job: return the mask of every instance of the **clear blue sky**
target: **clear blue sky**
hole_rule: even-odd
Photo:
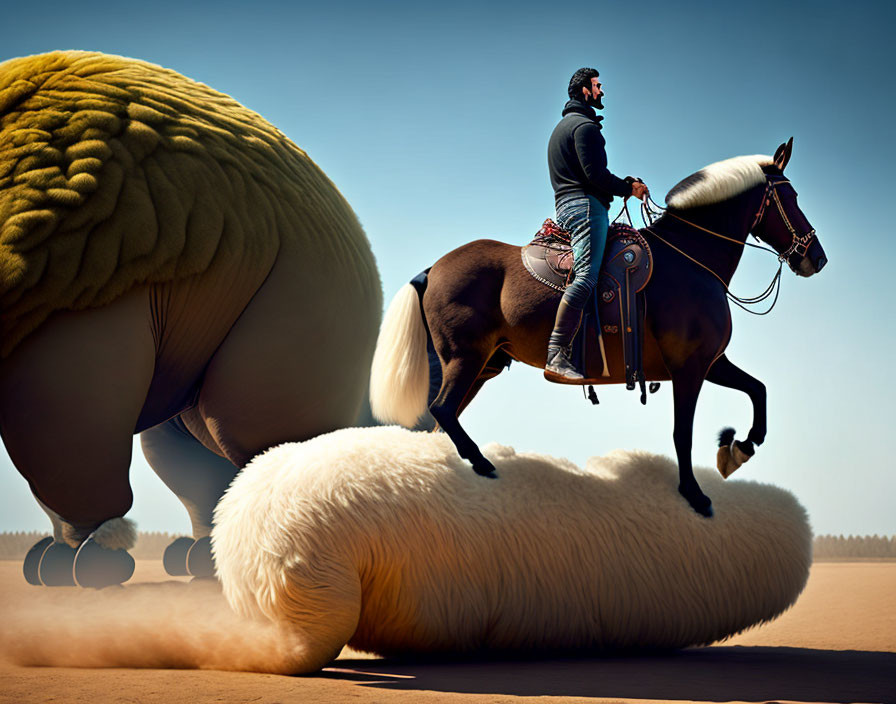
[[[766,383],[769,394],[769,436],[757,455],[736,477],[778,484],[794,492],[808,509],[816,533],[896,533],[896,479],[891,447],[896,389],[889,365],[896,336],[892,320],[894,247],[889,206],[894,190],[893,4],[881,2],[757,2],[743,3],[469,2],[173,3],[49,2],[4,9],[2,59],[61,48],[99,50],[157,62],[229,94],[277,125],[324,169],[357,211],[377,256],[387,302],[401,285],[453,247],[482,236],[523,244],[553,212],[545,158],[546,139],[559,116],[571,72],[584,65],[598,67],[607,92],[604,128],[612,170],[645,178],[657,201],[676,181],[707,163],[739,154],[769,153],[792,134],[796,142],[788,173],[831,261],[822,274],[807,281],[786,273],[778,306],[770,317],[754,318],[736,309],[729,358]],[[515,365],[483,390],[462,418],[474,439],[569,457],[578,463],[621,447],[673,454],[671,387],[667,384],[643,407],[621,387],[602,390],[599,408],[584,402],[579,389],[547,384],[536,369]],[[729,423],[745,434],[752,414],[747,397],[706,385],[696,413],[694,463],[714,466],[714,433]],[[136,451],[131,473],[136,502],[130,514],[144,530],[188,531],[187,516]],[[6,456],[0,454],[0,530],[45,529],[49,524]],[[761,292],[776,269],[774,259],[749,253],[733,284],[742,296]]]

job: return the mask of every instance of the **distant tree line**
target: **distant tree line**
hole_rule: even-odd
[[[822,535],[814,537],[813,554],[815,561],[861,559],[896,559],[896,536],[847,536]],[[0,532],[0,560],[22,560],[30,547],[47,534],[39,532]],[[138,532],[137,544],[130,552],[137,559],[161,559],[164,549],[179,535],[165,532]]]
[[[846,536],[822,535],[815,537],[813,547],[813,557],[817,561],[858,558],[871,558],[896,559],[896,536]]]

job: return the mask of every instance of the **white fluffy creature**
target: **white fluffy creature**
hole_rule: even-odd
[[[459,457],[446,435],[414,432],[395,427],[340,430],[302,443],[283,444],[255,458],[237,477],[217,507],[212,541],[219,575],[227,601],[240,614],[266,617],[284,628],[283,651],[270,654],[288,672],[314,672],[335,657],[343,646],[384,654],[510,650],[676,648],[713,642],[774,618],[794,603],[806,583],[811,559],[811,533],[805,511],[790,493],[772,486],[743,481],[724,482],[715,472],[701,471],[697,476],[713,497],[717,516],[708,520],[694,513],[676,491],[678,472],[671,459],[641,452],[615,452],[579,467],[568,461],[494,445],[484,448],[501,478],[480,478]]]

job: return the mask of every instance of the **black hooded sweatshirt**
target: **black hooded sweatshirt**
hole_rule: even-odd
[[[632,194],[632,184],[616,176],[608,170],[604,139],[602,135],[600,122],[603,118],[596,115],[593,109],[580,100],[572,99],[567,102],[562,113],[562,118],[551,135],[548,147],[548,163],[551,183],[555,193],[555,202],[563,197],[589,195],[596,197],[605,207],[609,207],[613,196],[627,196]]]

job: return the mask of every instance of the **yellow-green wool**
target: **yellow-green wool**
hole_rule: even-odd
[[[168,281],[210,270],[222,259],[237,256],[246,267],[269,259],[286,237],[316,237],[313,247],[331,252],[334,265],[355,268],[354,276],[379,283],[369,245],[355,216],[336,189],[307,155],[264,119],[227,96],[174,72],[142,61],[88,52],[66,51],[10,60],[0,65],[0,357],[5,357],[55,310],[103,306],[138,284]]]

